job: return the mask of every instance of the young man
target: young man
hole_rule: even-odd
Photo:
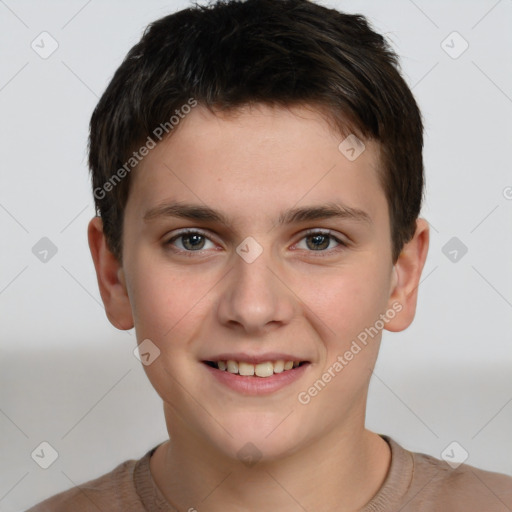
[[[91,117],[90,165],[98,215],[89,223],[89,242],[108,319],[119,329],[135,328],[146,375],[163,401],[169,438],[137,461],[126,461],[107,475],[48,499],[30,511],[259,511],[273,509],[283,512],[499,511],[512,510],[512,478],[462,465],[455,468],[431,456],[408,452],[391,439],[364,429],[368,387],[383,331],[403,331],[415,316],[418,286],[428,249],[428,223],[419,217],[423,189],[422,120],[412,94],[397,70],[397,57],[361,16],[343,14],[303,0],[248,0],[187,9],[153,23],[118,70]]]

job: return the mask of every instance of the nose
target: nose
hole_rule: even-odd
[[[247,260],[237,254],[233,256],[233,267],[226,277],[217,310],[219,321],[226,326],[237,329],[246,334],[259,335],[289,323],[293,316],[295,311],[293,292],[287,287],[282,275],[278,270],[280,266],[276,262],[272,262],[270,250],[265,250],[253,261]]]

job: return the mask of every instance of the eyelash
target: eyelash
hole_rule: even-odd
[[[320,250],[317,251],[313,250],[306,250],[306,252],[313,253],[318,253],[314,255],[320,257],[326,254],[332,254],[333,251],[337,251],[345,249],[348,245],[347,243],[332,234],[331,230],[311,229],[306,231],[298,243],[306,238],[316,235],[327,236],[331,240],[333,240],[340,245],[332,249]],[[204,251],[204,249],[195,251],[179,249],[173,247],[172,243],[177,240],[187,235],[199,235],[211,241],[206,232],[196,229],[189,229],[181,231],[165,242],[165,246],[171,247],[174,251],[185,255],[189,257],[196,253],[200,253]]]

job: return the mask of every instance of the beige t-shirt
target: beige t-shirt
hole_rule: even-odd
[[[425,454],[409,452],[387,436],[381,436],[391,447],[391,465],[382,487],[360,512],[512,512],[512,477],[477,469],[465,464],[453,469],[445,462]],[[166,501],[153,479],[150,470],[149,461],[157,446],[138,460],[128,460],[116,467],[113,471],[79,486],[58,494],[31,508],[26,512],[176,512],[175,508]]]

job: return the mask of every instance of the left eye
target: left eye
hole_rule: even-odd
[[[314,251],[319,251],[323,252],[325,249],[332,248],[334,247],[329,247],[333,240],[336,244],[335,248],[340,245],[345,246],[346,244],[328,232],[311,232],[301,239],[301,243],[305,240],[305,246],[300,247],[300,244],[297,245],[298,248],[303,249],[305,248]]]

